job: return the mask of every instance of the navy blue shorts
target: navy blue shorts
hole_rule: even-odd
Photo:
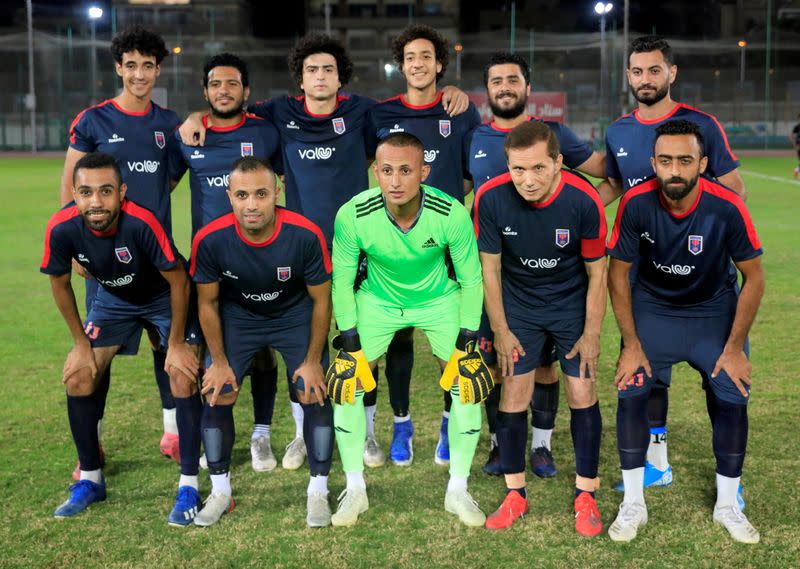
[[[659,377],[659,381],[669,385],[661,374],[662,370],[680,362],[686,362],[700,373],[705,388],[710,387],[719,399],[735,404],[746,404],[750,399],[743,396],[725,372],[721,371],[716,378],[711,378],[711,374],[726,344],[733,322],[735,311],[735,305],[729,313],[711,317],[687,317],[678,313],[674,317],[657,314],[640,307],[634,307],[633,313],[638,336],[652,368]],[[655,381],[640,369],[634,378],[628,382],[627,388],[618,392],[620,398],[633,396],[649,391]],[[749,342],[745,341],[744,351],[749,356]]]

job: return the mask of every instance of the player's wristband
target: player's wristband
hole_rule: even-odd
[[[457,338],[455,348],[463,352],[473,351],[475,345],[478,337],[478,332],[462,328],[461,327]]]
[[[352,329],[345,331],[334,337],[332,344],[334,349],[341,350],[352,353],[361,350],[360,336],[356,330],[356,328],[352,328]]]

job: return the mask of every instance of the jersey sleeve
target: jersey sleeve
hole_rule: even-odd
[[[472,134],[477,127],[481,125],[481,120],[480,115],[474,103],[470,103],[466,112],[466,129],[465,134],[462,138],[462,146],[461,150],[462,156],[462,175],[463,179],[472,180],[469,170],[469,151],[472,138]]]
[[[605,142],[606,150],[606,158],[605,162],[606,166],[606,177],[612,179],[621,180],[621,174],[617,163],[615,154],[610,144],[608,135],[607,133]]]
[[[91,118],[88,109],[81,112],[73,121],[70,127],[69,134],[69,146],[79,151],[86,153],[93,152],[97,147],[92,129]]]
[[[609,241],[607,253],[612,257],[628,262],[633,262],[638,255],[639,247],[640,233],[637,228],[638,224],[635,203],[631,203],[627,201],[623,201],[619,207],[611,237]]]
[[[192,255],[190,269],[190,276],[195,283],[202,284],[209,284],[221,281],[221,272],[212,252],[207,234],[198,233],[195,237],[192,246]]]
[[[273,104],[274,99],[267,99],[251,104],[247,106],[247,112],[251,113],[261,118],[271,121],[273,120]]]
[[[555,128],[555,132],[558,138],[561,152],[564,164],[571,169],[575,169],[589,159],[593,152],[591,148],[586,142],[582,140],[568,127],[560,123],[551,123]]]
[[[749,213],[745,205],[738,197],[734,203],[735,210],[728,218],[729,222],[728,225],[726,238],[731,257],[735,263],[748,260],[764,254],[760,241]]]
[[[355,293],[353,288],[357,272],[360,249],[358,243],[352,202],[348,202],[341,207],[336,216],[334,226],[332,296],[334,314],[338,327],[342,330],[349,330],[357,325],[357,316],[355,298]]]
[[[722,127],[714,117],[709,117],[710,124],[704,133],[705,145],[705,151],[708,158],[708,166],[707,173],[717,178],[726,174],[739,167],[740,163],[733,153],[730,147],[725,133]]]
[[[478,248],[480,252],[492,254],[500,254],[502,250],[502,243],[496,220],[493,200],[484,195],[483,199],[478,200],[473,212]]]
[[[581,255],[585,261],[592,261],[597,260],[605,256],[606,251],[607,227],[603,205],[596,193],[590,194],[583,194],[582,199],[581,232]]]
[[[460,327],[474,331],[478,330],[483,303],[482,273],[476,240],[473,231],[467,211],[464,207],[453,206],[447,219],[447,241],[457,279],[461,288],[460,311]]]
[[[42,262],[40,266],[40,271],[45,274],[58,276],[70,273],[73,255],[73,248],[66,233],[64,226],[60,225],[54,225],[55,216],[48,225],[45,236],[44,251]]]
[[[188,168],[185,158],[181,150],[182,141],[179,132],[176,130],[174,134],[169,137],[168,148],[168,165],[169,179],[172,181],[179,181],[183,176]]]
[[[331,279],[331,261],[325,239],[320,229],[315,227],[315,231],[308,231],[305,239],[303,256],[304,258],[304,279],[307,284],[312,286],[322,284]]]

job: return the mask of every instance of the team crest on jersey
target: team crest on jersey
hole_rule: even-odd
[[[555,229],[555,243],[558,247],[563,248],[569,244],[570,240],[570,233],[569,229]]]
[[[344,133],[346,129],[344,118],[339,117],[332,119],[333,128],[335,133],[340,135]]]
[[[159,149],[163,149],[165,146],[166,142],[164,133],[160,131],[154,131],[155,141]]]
[[[700,254],[703,250],[703,235],[689,235],[688,240],[688,251],[694,255]]]
[[[451,120],[439,120],[439,131],[443,138],[447,138],[451,133]]]
[[[291,267],[277,267],[277,277],[278,281],[283,282],[288,281],[291,277]]]
[[[119,261],[125,264],[129,264],[132,260],[132,255],[127,247],[121,247],[119,248],[115,248],[115,255]]]
[[[253,156],[253,143],[251,142],[241,142],[241,156],[244,157],[249,156]]]

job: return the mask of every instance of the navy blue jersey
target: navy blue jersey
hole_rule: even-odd
[[[176,130],[170,144],[170,156],[169,160],[170,176],[171,180],[179,180],[188,168],[190,175],[192,227],[192,238],[203,226],[232,211],[227,192],[231,167],[236,160],[245,156],[252,156],[269,160],[277,173],[281,174],[278,132],[270,122],[250,114],[243,114],[240,123],[227,127],[209,126],[207,116],[203,118],[203,124],[207,131],[204,147],[188,146],[182,142],[179,131]]]
[[[370,122],[369,132],[371,136],[369,146],[373,154],[379,140],[397,132],[408,132],[421,140],[425,148],[424,155],[425,162],[432,168],[424,183],[441,190],[463,203],[464,199],[464,187],[463,180],[469,178],[467,154],[468,148],[468,134],[476,127],[480,125],[480,116],[474,104],[470,103],[466,112],[451,118],[445,111],[441,103],[442,95],[440,91],[435,100],[429,105],[415,106],[408,103],[402,94],[377,104],[369,114]]]
[[[475,231],[480,251],[491,254],[501,254],[503,301],[507,316],[536,315],[548,316],[558,314],[564,317],[579,317],[585,314],[588,277],[584,263],[605,257],[605,242],[607,230],[603,205],[591,184],[580,176],[562,168],[560,183],[550,198],[542,204],[526,202],[518,193],[508,173],[498,176],[480,187],[476,193],[473,211]]]
[[[638,273],[633,286],[633,300],[635,304],[645,304],[659,312],[674,315],[677,308],[685,316],[708,316],[727,311],[737,295],[737,279],[731,263],[748,260],[762,254],[761,245],[744,202],[733,191],[701,177],[697,201],[687,213],[677,216],[667,209],[657,180],[650,180],[634,187],[622,197],[608,247],[609,255],[627,262],[639,261]]]
[[[275,233],[265,243],[252,243],[242,232],[233,213],[222,216],[200,230],[193,240],[190,273],[196,284],[220,282],[220,299],[223,312],[230,310],[244,317],[284,317],[291,310],[311,308],[312,302],[305,285],[318,285],[330,279],[331,263],[327,245],[321,230],[306,218],[278,206]]]
[[[127,196],[136,203],[152,211],[167,231],[171,233],[170,186],[167,142],[181,122],[177,114],[152,102],[147,110],[141,113],[135,113],[122,109],[112,98],[97,105],[86,109],[77,115],[70,127],[70,147],[82,152],[105,152],[115,157],[122,174],[122,180],[127,186]]]
[[[306,217],[322,229],[328,243],[332,243],[334,219],[339,208],[353,196],[369,187],[366,139],[367,112],[376,103],[371,99],[352,94],[339,94],[335,111],[328,115],[314,115],[307,109],[304,97],[280,97],[249,106],[248,111],[272,121],[279,133],[281,140],[283,166],[285,173],[286,207]]]
[[[468,148],[468,170],[471,178],[476,188],[495,177],[507,172],[507,162],[504,151],[504,144],[507,133],[512,129],[501,128],[493,122],[478,126],[470,135],[470,140]],[[556,135],[559,141],[560,151],[563,156],[563,163],[567,168],[575,169],[586,161],[592,155],[593,151],[587,143],[583,141],[571,130],[566,126],[560,123],[552,121],[545,121],[537,117],[529,117],[529,122],[544,122]]]
[[[71,272],[73,258],[90,273],[107,292],[131,304],[143,305],[150,303],[158,296],[168,291],[170,286],[159,272],[173,269],[177,266],[179,255],[164,228],[150,211],[126,199],[122,203],[117,225],[114,229],[107,232],[97,232],[87,226],[75,205],[67,205],[52,216],[46,229],[44,255],[40,268],[41,272],[51,275],[63,275]]]
[[[638,109],[618,119],[608,127],[606,134],[606,177],[621,180],[623,191],[627,191],[633,186],[655,175],[650,160],[653,154],[657,126],[669,121],[682,119],[691,121],[698,125],[705,142],[705,153],[709,159],[705,175],[715,178],[726,174],[739,167],[739,162],[730,147],[723,128],[714,116],[678,102],[672,111],[662,117],[652,120],[641,119],[638,115]]]

